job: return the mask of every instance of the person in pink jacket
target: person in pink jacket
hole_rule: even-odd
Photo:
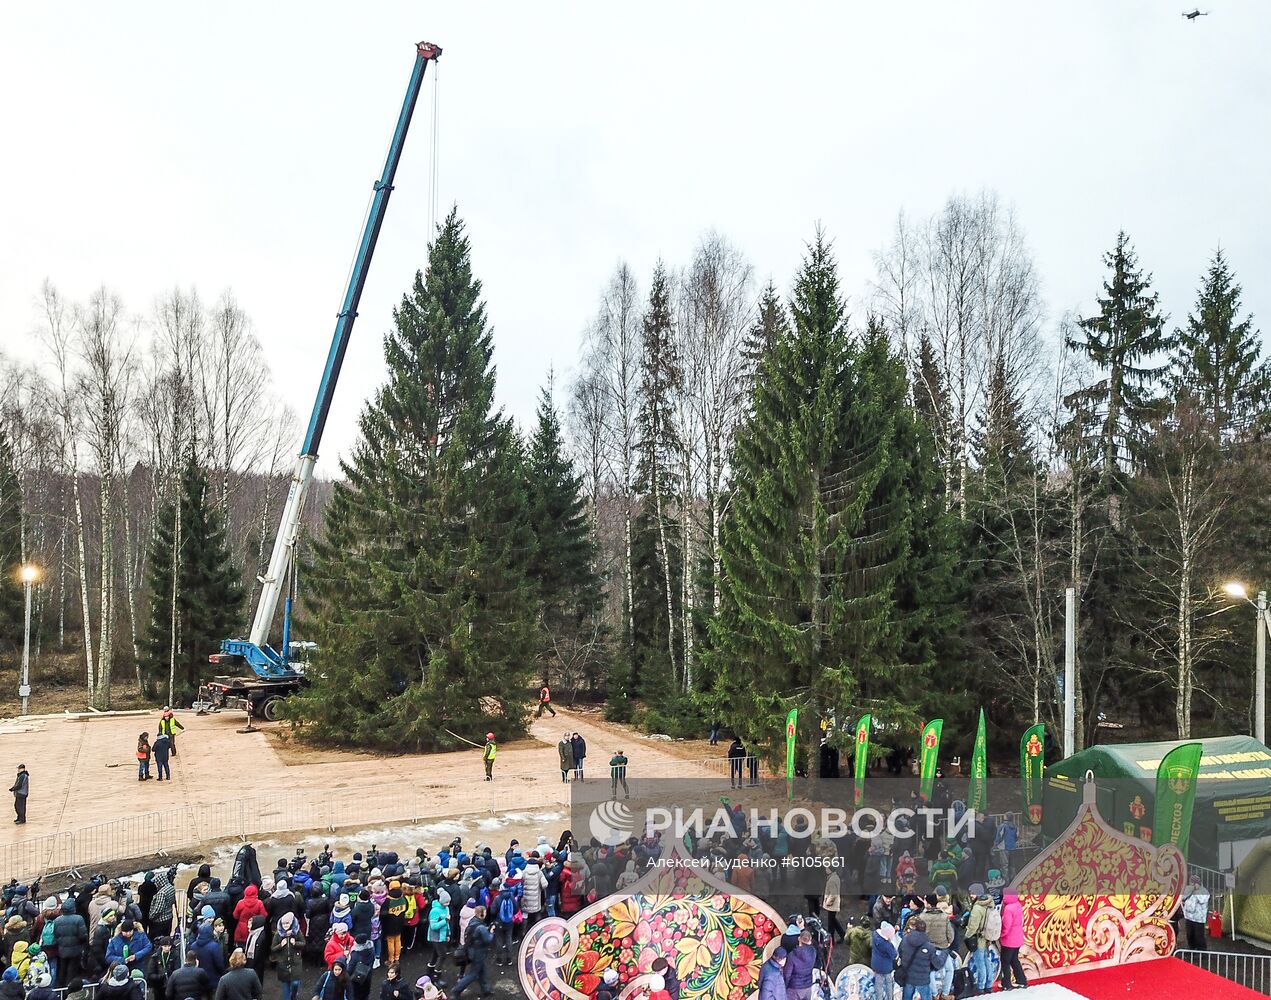
[[[1001,947],[1002,985],[1004,990],[1026,987],[1027,982],[1019,957],[1019,952],[1024,942],[1022,907],[1017,893],[1008,891],[1003,894],[1001,920],[1002,928],[1000,942]],[[1012,974],[1015,980],[1012,985]]]

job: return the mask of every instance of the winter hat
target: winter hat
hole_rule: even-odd
[[[337,907],[342,908],[347,908],[350,904],[350,899],[348,894],[342,892],[339,896],[337,902]]]
[[[787,957],[788,953],[785,948],[779,946],[773,953],[772,957],[775,959],[782,959]]]
[[[438,891],[438,901],[442,903],[442,905],[448,907],[451,903],[451,896],[444,888]]]
[[[969,893],[972,898],[978,898],[984,894],[984,886],[980,883],[974,883],[969,888]]]
[[[895,935],[895,927],[889,922],[883,921],[878,929],[881,936],[885,939],[889,941],[893,939]]]
[[[281,915],[278,922],[280,927],[288,931],[296,922],[296,917],[294,913],[290,912],[286,912]]]
[[[27,945],[27,953],[32,956],[37,955],[41,952],[41,945],[37,942],[33,942]]]
[[[109,983],[116,985],[123,985],[127,983],[129,979],[128,969],[123,963],[117,963],[112,967],[109,977]]]
[[[41,988],[49,988],[52,982],[52,978],[50,974],[47,970],[42,970],[36,978],[35,985]]]
[[[76,911],[74,900],[68,896],[63,902],[61,908],[63,914],[70,915],[75,913]]]
[[[56,896],[50,896],[45,901],[43,907],[45,909],[57,909],[60,904]]]
[[[355,938],[356,943],[360,946],[369,943],[369,936],[365,933],[359,933]]]
[[[333,925],[332,930],[334,934],[348,934],[348,925],[343,922],[338,922]]]
[[[206,919],[214,919],[216,915],[214,908],[210,905],[205,904],[200,911],[200,917]]]
[[[133,968],[129,977],[135,981],[145,982],[145,972],[140,968]]]
[[[19,980],[18,970],[14,966],[10,966],[5,969],[2,977],[4,981],[8,981],[15,982]]]

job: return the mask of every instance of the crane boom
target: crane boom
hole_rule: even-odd
[[[427,64],[441,56],[441,47],[422,41],[417,46],[415,62],[381,176],[374,184],[374,193],[350,276],[305,437],[296,463],[267,571],[261,579],[262,588],[248,640],[225,640],[221,652],[244,658],[257,674],[266,677],[286,676],[292,672],[286,663],[286,649],[280,655],[266,644],[286,581],[305,500],[336,385],[383,220],[412,115],[420,93]]]

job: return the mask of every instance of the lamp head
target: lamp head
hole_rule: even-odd
[[[1224,585],[1225,592],[1231,597],[1238,600],[1248,600],[1248,595],[1246,587],[1241,583],[1237,581],[1231,581]]]
[[[20,573],[21,579],[24,584],[30,584],[37,581],[39,577],[39,568],[33,564],[24,564],[21,568]]]

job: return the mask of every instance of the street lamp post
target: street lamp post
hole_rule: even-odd
[[[1232,582],[1225,585],[1225,591],[1233,598],[1247,602],[1256,609],[1254,726],[1256,739],[1261,743],[1266,744],[1266,642],[1268,633],[1271,632],[1271,613],[1268,609],[1267,591],[1262,590],[1257,593],[1256,600],[1251,600],[1244,585],[1237,582]]]
[[[30,690],[29,677],[30,651],[30,635],[32,608],[32,588],[38,577],[38,568],[32,564],[26,564],[21,567],[21,577],[24,587],[25,606],[24,619],[24,636],[21,678],[18,692],[21,704],[21,714],[25,716],[28,712]]]

